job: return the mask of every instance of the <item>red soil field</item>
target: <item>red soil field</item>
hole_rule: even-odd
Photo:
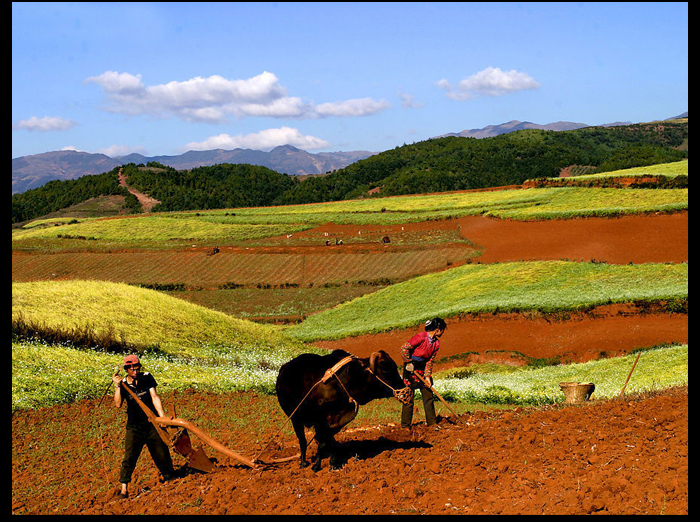
[[[96,429],[97,401],[15,413],[12,417],[13,514],[593,514],[688,514],[688,391],[687,386],[656,393],[586,403],[463,414],[458,422],[437,403],[440,431],[425,426],[419,399],[411,431],[390,423],[366,427],[353,422],[337,436],[346,458],[341,470],[330,470],[327,459],[317,474],[293,461],[265,469],[250,470],[207,447],[205,451],[219,462],[209,474],[187,473],[162,484],[146,451],[140,458],[129,500],[116,497],[123,428],[116,420]],[[626,353],[633,348],[669,342],[687,342],[687,314],[656,313],[631,306],[608,306],[586,314],[552,317],[505,315],[470,317],[449,323],[440,356],[476,351],[470,362],[496,361],[518,363],[516,352],[532,357],[560,357],[565,361],[579,361]],[[612,263],[679,262],[688,261],[688,213],[521,223],[479,217],[448,221],[484,251],[480,262],[541,259],[597,260]],[[262,433],[251,434],[243,423],[210,435],[242,455],[255,456],[270,438],[276,438],[283,414],[263,411],[259,395],[248,393],[221,395],[198,393],[177,395],[178,409],[197,411],[200,418],[215,417],[225,411],[242,419],[269,414],[270,426]],[[417,329],[318,344],[342,348],[361,357],[380,347],[396,358],[399,346]],[[63,418],[64,430],[40,463],[29,457],[40,449],[31,433],[48,419]],[[292,436],[278,438],[277,456],[292,455],[298,448]],[[174,397],[164,397],[167,411]],[[397,424],[401,407],[395,402]]]

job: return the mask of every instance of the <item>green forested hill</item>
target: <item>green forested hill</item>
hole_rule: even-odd
[[[50,181],[41,187],[18,194],[12,194],[12,223],[18,223],[36,218],[99,196],[114,195],[120,195],[125,197],[125,207],[136,212],[140,205],[135,197],[129,193],[127,189],[119,185],[118,178],[118,167],[108,172],[97,175],[88,175],[72,180],[56,180]]]
[[[152,211],[196,210],[308,203],[349,199],[366,195],[371,189],[379,188],[382,196],[472,189],[519,184],[528,179],[557,176],[562,168],[572,165],[589,165],[588,174],[676,161],[687,157],[688,120],[677,120],[612,127],[590,127],[569,131],[524,130],[485,139],[454,137],[437,138],[395,148],[357,162],[327,175],[302,180],[263,167],[241,164],[225,164],[180,171],[156,163],[145,169],[132,164],[122,167],[131,186],[161,201]],[[13,223],[35,218],[77,202],[97,195],[121,193],[124,189],[117,186],[116,171],[98,176],[86,176],[77,180],[51,182],[43,187],[12,196]]]
[[[393,149],[352,164],[327,176],[308,179],[285,194],[279,202],[289,204],[340,200],[359,196],[376,187],[381,187],[381,195],[395,195],[472,189],[516,184],[520,184],[527,179],[558,176],[560,169],[570,165],[593,165],[600,172],[674,161],[687,157],[687,150],[677,150],[687,143],[688,125],[687,121],[650,123],[607,128],[593,127],[569,131],[524,130],[485,139],[450,137],[429,140]]]
[[[129,185],[161,201],[153,211],[202,210],[209,209],[268,206],[299,182],[295,178],[264,167],[245,164],[224,164],[194,168],[190,170],[180,171],[160,165],[157,169],[140,169],[131,164],[123,166]]]

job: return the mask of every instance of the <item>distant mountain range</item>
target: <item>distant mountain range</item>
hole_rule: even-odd
[[[590,126],[588,124],[563,121],[551,123],[543,125],[525,121],[514,120],[498,125],[491,125],[478,129],[472,129],[464,130],[458,133],[449,133],[435,137],[438,138],[452,136],[478,138],[488,138],[520,130],[529,129],[538,129],[552,131],[563,131],[574,130]],[[632,122],[617,122],[613,123],[598,125],[606,127],[632,124]]]
[[[478,129],[469,129],[456,133],[450,133],[434,137],[438,138],[451,136],[481,138],[488,138],[520,130],[529,129],[537,129],[553,131],[563,131],[574,130],[591,126],[587,124],[564,121],[555,122],[543,125],[525,121],[514,120],[498,125],[491,125]],[[628,121],[626,122],[617,122],[595,125],[599,127],[610,127],[634,124]],[[666,119],[671,120],[684,118],[688,118],[688,111],[679,115]]]
[[[112,158],[103,154],[72,151],[55,151],[12,159],[12,193],[20,193],[33,188],[37,188],[52,180],[66,180],[109,171],[118,166],[129,163],[144,164],[153,161],[181,170],[223,163],[245,163],[267,167],[278,172],[293,175],[316,175],[343,168],[377,153],[366,151],[334,152],[313,154],[289,145],[282,145],[268,152],[248,149],[193,151],[174,156],[158,156],[148,157],[138,154]],[[524,129],[538,129],[558,131],[573,130],[590,126],[586,124],[562,121],[544,125],[513,120],[506,123],[441,135],[433,138],[452,136],[486,138]],[[631,122],[617,122],[599,125],[605,127],[631,124]],[[687,118],[689,113],[685,113],[668,119]]]
[[[37,188],[52,180],[66,180],[110,171],[115,167],[129,163],[144,164],[153,161],[181,170],[224,163],[245,163],[267,167],[278,172],[293,175],[307,175],[320,174],[339,169],[377,153],[368,151],[328,152],[313,154],[289,145],[283,145],[275,148],[268,152],[248,149],[193,151],[174,156],[158,156],[148,157],[138,154],[112,158],[103,154],[72,151],[56,151],[16,158],[12,160],[12,193],[20,193],[33,188]]]

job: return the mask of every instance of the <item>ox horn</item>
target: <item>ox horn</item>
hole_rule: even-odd
[[[369,364],[370,370],[374,373],[376,373],[376,361],[377,357],[381,357],[379,352],[374,352],[370,355]]]

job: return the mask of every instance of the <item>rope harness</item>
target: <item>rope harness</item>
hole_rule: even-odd
[[[321,383],[325,383],[332,378],[335,377],[340,385],[348,396],[349,402],[354,404],[355,409],[357,410],[358,404],[351,395],[337,374],[342,367],[354,360],[359,358],[355,356],[351,355],[342,359],[324,373],[323,377],[312,386],[294,410],[288,417],[290,419],[304,402],[311,392]],[[369,371],[374,377],[391,390],[396,399],[405,404],[407,403],[412,391],[408,386],[401,389],[394,388],[381,378],[368,366],[365,370]]]
[[[357,356],[350,356],[346,357],[327,370],[320,382],[327,382],[332,377],[336,377],[341,386],[348,396],[350,401],[355,404],[357,410],[357,404],[345,387],[336,373],[346,364],[357,358]],[[382,379],[368,366],[365,370],[369,371],[376,379],[387,387],[392,390],[393,395],[396,399],[405,404],[408,402],[409,395],[413,391],[407,386],[401,389],[394,388]]]
[[[287,417],[285,424],[291,420],[293,416],[305,401],[311,393],[319,384],[324,383],[335,377],[340,385],[348,396],[349,402],[353,404],[355,411],[359,408],[358,403],[351,395],[337,374],[342,367],[354,360],[359,358],[355,356],[351,355],[342,359],[337,363],[326,371],[321,379],[314,384],[295,408]],[[369,371],[377,380],[392,390],[393,396],[403,404],[407,404],[411,395],[413,394],[413,390],[407,386],[401,389],[394,388],[382,379],[369,367],[363,368]],[[255,460],[258,460],[260,455],[268,448],[272,441],[272,439],[260,452]],[[281,428],[278,430],[281,432]]]
[[[346,364],[350,362],[354,359],[354,356],[348,356],[341,360],[332,367],[327,370],[322,378],[319,382],[325,383],[333,377],[335,377],[340,385],[348,396],[349,400],[353,405],[355,412],[357,412],[359,406],[356,400],[352,397],[339,377],[338,378],[337,372]]]

